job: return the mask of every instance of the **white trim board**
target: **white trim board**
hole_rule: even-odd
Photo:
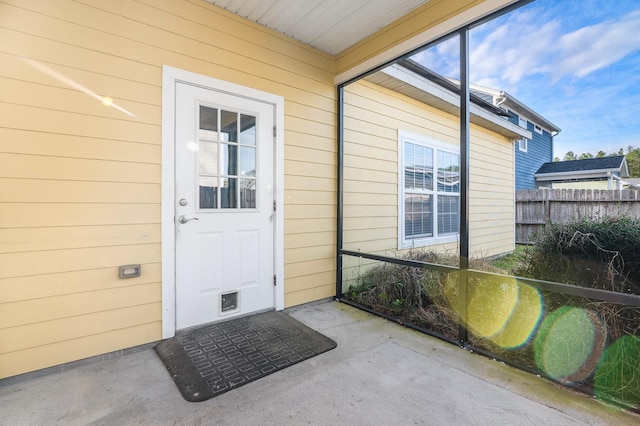
[[[175,105],[176,83],[181,82],[249,98],[272,104],[275,112],[274,122],[278,130],[274,144],[274,195],[276,204],[274,238],[274,273],[277,278],[274,297],[276,311],[284,309],[284,98],[280,96],[165,65],[163,69],[162,84],[162,205],[161,209],[162,237],[162,338],[166,339],[175,335],[176,328],[175,231],[174,213],[175,207]]]

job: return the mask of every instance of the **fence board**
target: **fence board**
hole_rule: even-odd
[[[516,192],[516,244],[531,244],[536,233],[542,231],[548,224],[557,223],[564,223],[574,219],[580,219],[585,218],[598,219],[606,217],[627,216],[640,218],[640,190],[599,190],[577,189],[538,189],[534,190],[521,190]]]

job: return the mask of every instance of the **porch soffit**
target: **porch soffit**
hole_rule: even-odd
[[[204,0],[210,3],[250,20],[275,30],[329,54],[336,55],[340,53],[429,1],[430,0]]]

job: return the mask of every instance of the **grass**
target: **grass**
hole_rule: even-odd
[[[516,245],[515,251],[513,253],[498,257],[489,261],[489,263],[495,267],[503,271],[507,274],[512,274],[514,270],[521,266],[521,265],[526,259],[526,253],[529,248],[528,246],[520,245]]]

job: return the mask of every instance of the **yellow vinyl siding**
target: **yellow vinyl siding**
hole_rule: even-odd
[[[395,255],[398,247],[398,129],[406,130],[444,142],[459,144],[458,118],[412,99],[369,82],[362,81],[347,86],[345,97],[345,248],[384,255]],[[513,148],[510,140],[472,124],[471,133],[470,166],[470,250],[473,257],[489,256],[513,250],[514,196]],[[457,242],[426,247],[438,251],[457,251]]]
[[[609,189],[609,184],[607,180],[602,180],[598,181],[585,181],[563,182],[556,182],[552,183],[552,189],[557,189]],[[611,188],[616,190],[616,182],[614,181]]]
[[[168,65],[284,96],[285,100],[285,236],[285,306],[289,306],[331,296],[335,290],[335,123],[334,58],[200,0],[125,0],[114,2],[55,0],[10,0],[0,2],[0,149],[0,343],[0,378],[161,339],[161,199],[162,65]],[[22,57],[40,62],[135,114],[132,118],[33,68]],[[142,277],[118,280],[118,265],[142,263]]]

